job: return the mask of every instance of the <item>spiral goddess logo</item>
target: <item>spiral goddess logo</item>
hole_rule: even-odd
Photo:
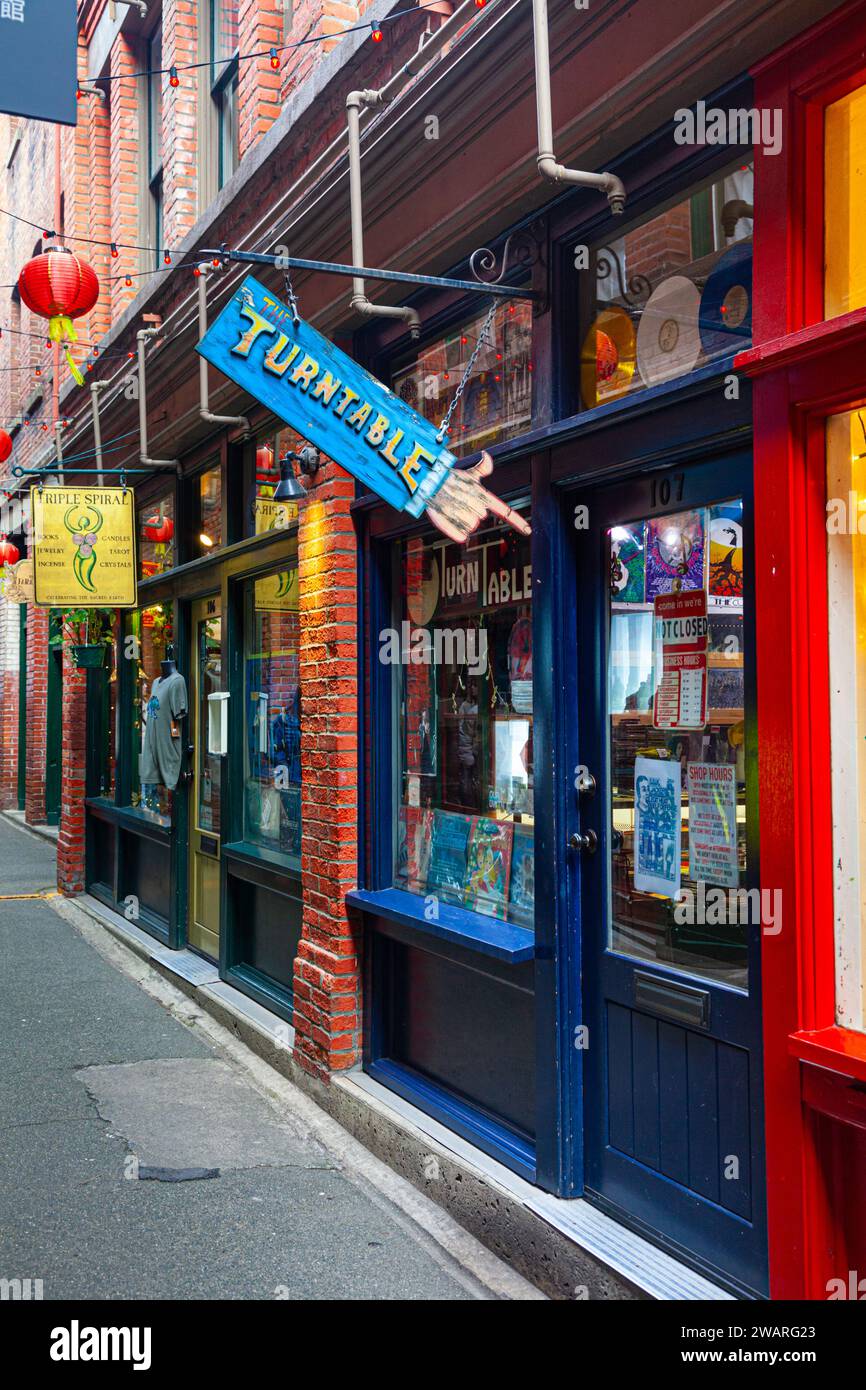
[[[92,579],[93,571],[96,565],[95,542],[104,520],[102,512],[96,506],[82,507],[76,504],[65,513],[64,525],[70,533],[77,548],[73,563],[73,570],[76,580],[82,589],[90,593],[96,592]]]

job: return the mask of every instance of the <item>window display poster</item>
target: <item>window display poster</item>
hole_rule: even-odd
[[[713,764],[688,762],[687,783],[689,803],[689,870],[691,879],[725,887],[739,887],[736,820],[736,767],[732,764]]]
[[[655,688],[653,704],[653,727],[660,729],[703,729],[707,723],[708,647],[707,597],[704,590],[658,595],[654,602],[655,654]]]
[[[644,584],[645,556],[643,523],[632,527],[620,526],[614,527],[610,533],[610,585],[612,601],[616,603],[644,603]]]
[[[661,594],[669,594],[675,589],[677,580],[682,590],[700,590],[704,588],[705,515],[702,508],[677,514],[650,519],[646,524],[645,597],[648,604]]]
[[[741,498],[730,502],[714,505],[709,510],[709,592],[711,606],[715,609],[743,610],[743,504]]]
[[[510,898],[514,914],[519,921],[531,924],[534,917],[534,832],[532,827],[519,823],[513,826]]]
[[[634,814],[634,887],[638,891],[656,894],[672,899],[679,896],[681,882],[681,762],[642,757],[635,759]]]
[[[480,816],[475,819],[469,840],[464,897],[464,904],[477,911],[496,917],[505,918],[511,867],[513,826],[511,822],[500,821]]]
[[[437,810],[433,813],[434,818],[427,883],[428,892],[437,893],[462,902],[466,875],[467,857],[467,845],[474,818]]]

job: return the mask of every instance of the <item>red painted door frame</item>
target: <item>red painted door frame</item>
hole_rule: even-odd
[[[827,1250],[845,1248],[815,1149],[816,1096],[810,1060],[839,1074],[843,1088],[866,1067],[866,1039],[835,1027],[835,986],[828,646],[825,417],[866,403],[866,309],[823,323],[823,114],[825,105],[866,82],[866,3],[856,3],[816,26],[754,69],[756,107],[782,110],[783,152],[773,156],[756,147],[753,348],[736,358],[737,370],[753,378],[761,886],[782,889],[782,932],[763,936],[762,955],[770,1285],[772,1298],[826,1298]],[[865,1195],[847,1192],[846,1201],[863,1204]]]

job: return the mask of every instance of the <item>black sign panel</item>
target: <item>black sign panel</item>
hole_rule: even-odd
[[[76,0],[0,0],[0,111],[13,115],[75,126],[77,118],[77,31]]]

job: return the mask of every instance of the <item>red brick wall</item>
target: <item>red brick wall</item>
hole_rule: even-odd
[[[116,39],[111,51],[110,72],[115,79],[110,85],[110,151],[109,160],[111,241],[136,245],[141,244],[139,151],[146,134],[139,112],[139,83],[133,74],[140,70],[137,55],[122,32]],[[133,274],[131,287],[126,285],[123,274],[139,270],[138,254],[130,251],[121,251],[120,258],[110,261],[110,300],[112,322],[121,315],[140,287],[140,279]]]
[[[165,244],[170,248],[176,247],[193,226],[200,212],[199,175],[200,152],[198,148],[197,104],[204,83],[200,83],[198,71],[179,72],[180,85],[176,88],[170,87],[168,73],[163,75],[162,137]],[[198,38],[198,16],[199,0],[172,0],[163,6],[163,68],[181,67],[199,61]]]
[[[343,895],[357,883],[357,761],[356,540],[349,509],[355,483],[333,464],[325,463],[300,512],[299,537],[302,810],[302,933],[295,964],[296,1059],[310,1072],[321,1074],[351,1066],[360,1056],[360,929],[346,914]]]
[[[26,690],[27,716],[25,819],[32,824],[43,823],[46,818],[45,799],[47,728],[47,679],[49,655],[48,644],[49,612],[47,608],[29,605],[28,617]]]
[[[0,810],[17,809],[19,681],[20,610],[17,604],[0,601]]]

